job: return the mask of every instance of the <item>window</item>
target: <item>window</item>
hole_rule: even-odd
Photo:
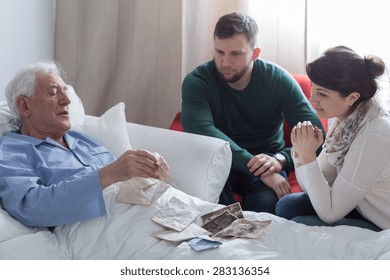
[[[375,54],[383,59],[388,68],[390,67],[390,41],[389,30],[390,22],[389,11],[386,5],[387,1],[379,0],[365,0],[361,1],[345,0],[329,0],[325,1],[317,0],[306,0],[307,8],[307,60],[310,61],[317,57],[328,48],[339,45],[344,45],[353,49],[362,56],[371,54]],[[385,104],[390,106],[390,98],[389,75],[386,71],[380,82],[381,89],[380,95]]]

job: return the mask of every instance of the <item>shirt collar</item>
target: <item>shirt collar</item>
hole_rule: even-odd
[[[15,139],[23,139],[24,141],[29,143],[35,146],[38,146],[44,143],[46,143],[65,149],[64,147],[57,142],[52,139],[48,137],[45,139],[40,139],[26,135],[21,134],[20,131],[13,131],[8,133],[8,136]],[[78,139],[75,138],[71,136],[67,133],[64,137],[64,139],[66,142],[70,150],[74,150],[77,145]]]

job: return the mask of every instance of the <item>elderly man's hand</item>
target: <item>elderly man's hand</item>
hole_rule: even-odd
[[[99,170],[99,173],[101,180],[102,187],[105,188],[109,186],[114,183],[127,180],[136,177],[149,178],[147,177],[161,178],[161,167],[168,173],[169,168],[162,156],[150,152],[145,150],[128,150],[123,154],[116,160],[110,164],[103,168]]]

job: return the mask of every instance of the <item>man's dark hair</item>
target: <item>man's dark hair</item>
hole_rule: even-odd
[[[243,13],[234,12],[234,13],[226,14],[220,18],[216,24],[214,32],[214,38],[225,39],[230,38],[238,34],[244,34],[246,37],[251,47],[254,48],[256,44],[257,39],[258,27],[254,19],[247,15]]]

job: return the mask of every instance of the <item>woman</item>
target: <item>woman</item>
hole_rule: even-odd
[[[286,195],[277,204],[276,215],[309,225],[349,225],[372,229],[377,231],[390,228],[390,117],[375,98],[378,88],[377,80],[385,71],[384,62],[376,56],[361,57],[351,49],[343,46],[339,46],[328,50],[320,57],[306,66],[306,71],[312,83],[311,102],[320,118],[335,118],[326,138],[321,154],[316,158],[316,150],[324,141],[322,132],[309,122],[300,123],[292,129],[291,137],[293,148],[292,152],[297,178],[304,192]]]

